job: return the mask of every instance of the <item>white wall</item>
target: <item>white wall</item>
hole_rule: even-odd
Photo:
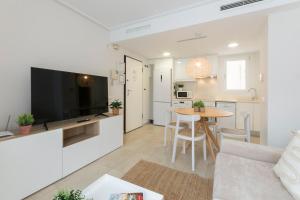
[[[0,103],[0,130],[4,129],[8,115],[11,114],[13,118],[12,127],[16,125],[14,121],[19,113],[30,112],[30,66],[35,66],[68,71],[106,76],[110,75],[110,69],[121,68],[123,67],[117,63],[123,62],[123,57],[124,53],[131,54],[123,50],[117,52],[108,47],[110,39],[109,32],[57,3],[51,0],[28,0],[24,1],[16,0],[2,0],[0,4],[0,22],[1,26],[0,33],[0,90],[1,94]],[[109,92],[110,98],[118,98],[123,99],[123,85],[117,84],[110,85]]]
[[[188,82],[182,83],[185,85],[184,89],[193,91],[193,96],[197,98],[201,98],[205,99],[210,98],[250,98],[251,94],[248,92],[248,88],[256,88],[259,96],[261,95],[261,92],[259,78],[260,67],[259,62],[259,55],[257,51],[253,53],[249,53],[234,55],[229,55],[219,56],[219,63],[217,75],[217,79],[201,79],[196,82]],[[226,81],[226,61],[232,59],[244,59],[247,61],[246,82],[246,91],[230,91],[225,89]]]
[[[268,144],[274,146],[278,146],[282,147],[286,145],[291,137],[290,131],[294,129],[300,129],[300,94],[299,90],[300,82],[300,61],[299,57],[300,47],[300,42],[299,38],[300,32],[300,25],[299,21],[300,17],[300,8],[297,7],[291,10],[282,12],[274,13],[269,16],[268,41]]]

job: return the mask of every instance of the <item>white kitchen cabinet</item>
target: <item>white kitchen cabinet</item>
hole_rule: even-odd
[[[216,102],[216,106],[217,108],[225,111],[232,112],[233,114],[232,116],[228,117],[218,118],[217,120],[218,124],[218,128],[227,128],[234,129],[236,126],[236,103],[232,102]]]
[[[206,108],[207,107],[215,107],[216,106],[215,101],[203,101],[203,102]]]
[[[172,107],[173,109],[182,108],[193,108],[193,101],[191,100],[181,100],[177,99],[179,100],[173,100],[172,103]],[[174,112],[172,112],[172,121],[176,121],[176,113]]]
[[[174,60],[174,70],[173,74],[174,78],[174,82],[179,82],[192,81],[196,81],[193,77],[186,73],[186,67],[188,63],[188,59],[177,59],[179,60]]]
[[[49,185],[58,180],[62,177],[62,132],[61,128],[56,130],[48,131],[41,133],[31,135],[22,137],[0,142],[0,189],[1,199],[17,200],[22,199],[31,194]]]

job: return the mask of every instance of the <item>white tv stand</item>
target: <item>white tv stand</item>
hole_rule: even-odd
[[[105,116],[92,117],[90,121],[77,123],[78,119],[70,120],[62,122],[50,123],[48,132],[35,127],[32,133],[26,136],[17,135],[12,137],[4,138],[0,138],[0,188],[1,198],[6,199],[17,200],[22,199],[68,175],[122,146],[123,144],[123,116],[117,116],[103,117]]]

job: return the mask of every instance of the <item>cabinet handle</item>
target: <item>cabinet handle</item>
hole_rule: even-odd
[[[162,81],[162,74],[161,76],[161,83]]]

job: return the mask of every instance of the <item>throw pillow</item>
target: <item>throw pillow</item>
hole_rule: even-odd
[[[300,200],[300,135],[299,131],[294,133],[295,134],[293,138],[282,155],[280,159],[273,169],[275,173],[280,179],[282,183],[290,194],[297,200]]]

